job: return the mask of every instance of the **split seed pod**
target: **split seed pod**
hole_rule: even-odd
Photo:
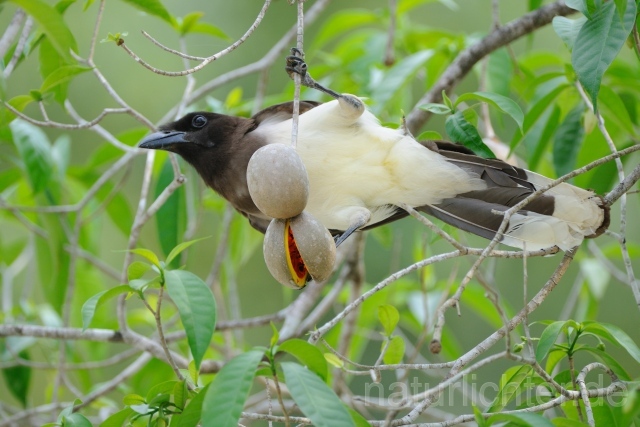
[[[266,231],[263,246],[263,250],[266,264],[273,277],[283,285],[296,289],[302,289],[309,280],[324,281],[331,275],[335,263],[336,249],[334,241],[328,230],[308,212],[302,212],[301,214],[293,218],[283,220],[279,219],[273,219]]]
[[[269,144],[257,150],[249,160],[247,171],[247,184],[252,199],[260,211],[269,217],[283,219],[295,217],[303,211],[307,204],[309,193],[309,182],[306,170],[303,163],[295,149],[289,145],[281,144]]]

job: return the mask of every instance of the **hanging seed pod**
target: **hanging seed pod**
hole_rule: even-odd
[[[264,240],[263,249],[266,264],[273,277],[284,285],[296,289],[302,289],[309,280],[324,281],[331,275],[335,263],[336,249],[334,241],[327,229],[310,214],[305,212],[293,218],[284,220],[274,219],[267,229]]]
[[[300,214],[306,206],[309,194],[309,182],[306,170],[302,161],[294,148],[288,145],[280,144],[269,144],[259,149],[254,153],[249,161],[247,171],[247,182],[250,195],[259,210],[269,217],[281,219],[291,218]]]

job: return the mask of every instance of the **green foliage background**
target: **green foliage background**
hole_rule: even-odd
[[[200,376],[193,365],[180,371],[189,381],[182,381],[166,362],[153,358],[115,388],[76,413],[60,411],[129,368],[139,352],[103,368],[66,371],[71,386],[60,386],[60,360],[73,364],[104,360],[130,350],[130,344],[82,340],[67,341],[3,332],[0,347],[4,380],[0,382],[2,417],[54,402],[61,404],[30,420],[71,425],[100,425],[109,414],[112,426],[153,409],[153,417],[140,417],[134,425],[161,424],[189,402],[195,403],[170,425],[194,425],[202,414],[217,425],[235,425],[246,396],[264,390],[264,383],[253,379],[254,373],[286,382],[301,413],[317,425],[366,425],[364,419],[384,420],[384,411],[375,408],[355,414],[337,402],[338,377],[358,396],[372,383],[370,377],[345,375],[323,345],[306,345],[306,335],[277,344],[281,317],[253,328],[219,331],[212,336],[198,326],[222,321],[274,314],[290,304],[299,294],[278,284],[269,274],[262,259],[260,235],[238,214],[231,215],[222,199],[205,188],[193,171],[181,162],[187,180],[142,229],[136,246],[154,253],[138,252],[133,265],[124,268],[146,163],[144,154],[127,161],[89,200],[79,213],[45,212],[80,202],[98,179],[149,131],[146,124],[158,124],[183,98],[186,78],[157,75],[142,67],[113,42],[121,35],[129,48],[153,66],[173,72],[185,68],[181,59],[157,48],[139,33],[143,29],[165,45],[204,57],[221,50],[240,37],[253,22],[262,4],[257,1],[111,1],[106,2],[95,50],[95,65],[114,90],[139,116],[112,113],[99,124],[120,143],[111,144],[93,130],[69,130],[38,126],[18,120],[7,108],[0,109],[0,273],[2,277],[2,326],[26,325],[117,330],[116,296],[127,295],[126,316],[129,326],[143,336],[156,338],[157,322],[148,307],[158,308],[168,333],[186,332],[186,338],[170,343],[173,351],[210,369]],[[597,106],[618,149],[637,144],[640,125],[640,61],[632,40],[615,36],[638,19],[636,1],[567,1],[582,12],[561,19],[495,52],[454,88],[451,98],[482,90],[513,99],[524,113],[521,121],[490,107],[490,117],[498,139],[515,152],[529,169],[551,177],[560,176],[611,152],[574,84],[578,77]],[[396,127],[458,54],[492,30],[491,1],[399,0],[394,65],[383,64],[390,16],[387,0],[334,1],[305,32],[306,60],[314,77],[336,90],[367,97],[370,109],[384,122]],[[618,241],[605,235],[581,249],[561,284],[529,319],[538,362],[561,383],[572,389],[567,354],[578,370],[595,360],[605,363],[634,389],[639,373],[640,312],[625,278],[622,253]],[[409,274],[368,299],[360,309],[345,357],[372,366],[386,347],[384,364],[405,363],[418,345],[417,362],[454,361],[504,324],[479,281],[474,279],[461,297],[461,317],[448,310],[440,356],[428,352],[436,304],[456,288],[473,261],[459,257]],[[64,108],[65,99],[87,121],[118,104],[87,66],[68,53],[68,47],[87,58],[100,2],[78,1],[0,0],[0,29],[7,27],[18,6],[37,20],[23,57],[2,85],[2,100],[37,120],[43,120],[37,101],[42,100],[51,121],[75,123]],[[318,327],[341,311],[350,299],[411,263],[452,249],[410,218],[368,233],[364,255],[365,276],[361,286],[344,287]],[[296,7],[282,0],[274,1],[256,32],[240,47],[193,75],[197,87],[262,58],[296,21]],[[527,366],[503,358],[467,378],[468,385],[501,384],[478,411],[515,409],[515,394],[503,392],[510,383],[522,390],[540,378]],[[254,73],[219,86],[186,107],[250,116],[261,76]],[[499,292],[499,305],[509,318],[523,306],[522,259],[486,260],[481,277]],[[293,85],[282,69],[285,51],[268,71],[264,106],[293,99]],[[617,183],[615,163],[611,162],[572,179],[575,184],[605,194]],[[638,425],[639,397],[634,390],[625,407],[596,406],[598,421],[612,419],[619,425]],[[640,236],[638,195],[628,196],[626,242],[633,266],[637,272]],[[528,259],[528,301],[552,274],[561,256]],[[155,155],[148,205],[174,180],[173,170],[165,152]],[[508,22],[550,2],[500,2],[500,23]],[[451,416],[477,412],[463,395],[452,391],[441,409]],[[456,116],[476,126],[482,117],[477,96],[467,95]],[[430,138],[447,135],[447,115],[434,115],[422,131]],[[484,247],[487,241],[445,228],[471,247]],[[326,335],[327,343],[339,348],[343,322]],[[217,282],[217,311],[196,310],[211,305],[210,282]],[[434,387],[441,379],[417,370],[415,378]],[[182,242],[207,237],[175,255],[170,251]],[[396,371],[381,371],[385,387],[397,380]],[[161,285],[175,302],[157,305]],[[622,158],[628,172],[638,164],[637,154]],[[619,230],[620,202],[614,205],[612,230]],[[561,407],[568,418],[579,419],[572,402]],[[511,346],[522,345],[523,327],[513,332]],[[542,417],[516,420],[523,425],[542,425]],[[303,92],[304,99],[322,99],[316,92]],[[419,421],[438,421],[438,414],[427,414]],[[301,391],[313,386],[320,400]],[[219,245],[228,238],[227,251],[218,252]],[[68,252],[68,247],[80,248],[81,256]],[[599,18],[612,24],[603,31]],[[4,67],[10,62],[12,50],[4,57]],[[576,31],[586,25],[582,39]]]

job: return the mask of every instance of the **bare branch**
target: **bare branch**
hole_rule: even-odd
[[[215,54],[203,59],[201,63],[193,68],[177,72],[170,72],[159,69],[152,66],[143,60],[126,46],[123,39],[118,40],[118,45],[122,48],[137,62],[154,73],[166,76],[183,76],[194,73],[202,69],[210,63],[216,60],[234,50],[244,42],[255,30],[260,24],[272,0],[265,0],[264,4],[256,19],[242,37],[241,37],[235,42],[223,50]],[[162,48],[175,54],[178,54],[178,52],[165,47]],[[181,54],[180,56],[187,59],[195,59],[198,57],[187,57]],[[152,39],[156,45],[160,45],[160,43]]]
[[[13,42],[25,20],[27,16],[23,9],[18,8],[15,12],[12,18],[0,39],[0,57],[4,57]]]
[[[443,91],[449,92],[473,67],[481,59],[495,50],[510,43],[519,38],[537,29],[550,23],[555,16],[566,16],[576,11],[566,6],[563,1],[558,1],[535,10],[494,30],[480,41],[461,52],[447,68],[430,90],[417,102],[414,108],[407,117],[407,125],[412,134],[418,134],[419,129],[423,126],[430,117],[430,113],[416,107],[428,103],[436,103],[442,100],[441,95]]]
[[[5,79],[9,77],[17,64],[20,58],[23,53],[27,40],[33,26],[33,19],[30,15],[26,20],[19,39],[15,50],[11,59],[5,68],[3,72],[3,76]]]
[[[34,125],[41,127],[46,127],[71,130],[77,130],[90,128],[94,126],[107,116],[111,114],[117,114],[128,113],[129,109],[125,108],[109,109],[111,108],[104,109],[97,117],[90,121],[77,124],[70,124],[55,122],[46,119],[46,113],[42,112],[45,117],[45,121],[39,121],[28,116],[17,110],[8,103],[4,101],[4,106],[14,114],[24,120]],[[127,150],[132,150],[129,146]]]

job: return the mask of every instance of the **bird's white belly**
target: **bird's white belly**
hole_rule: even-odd
[[[317,218],[329,229],[345,230],[351,223],[350,213],[356,208],[367,208],[371,214],[370,224],[379,222],[392,214],[397,204],[404,203],[413,206],[429,205],[463,192],[484,188],[484,183],[464,170],[446,161],[443,157],[419,144],[411,136],[403,135],[400,131],[381,126],[372,114],[365,112],[356,122],[347,126],[325,120],[322,105],[300,116],[297,150],[307,170],[310,183],[310,197],[306,210]],[[269,143],[290,143],[291,133],[291,120],[268,126]]]

